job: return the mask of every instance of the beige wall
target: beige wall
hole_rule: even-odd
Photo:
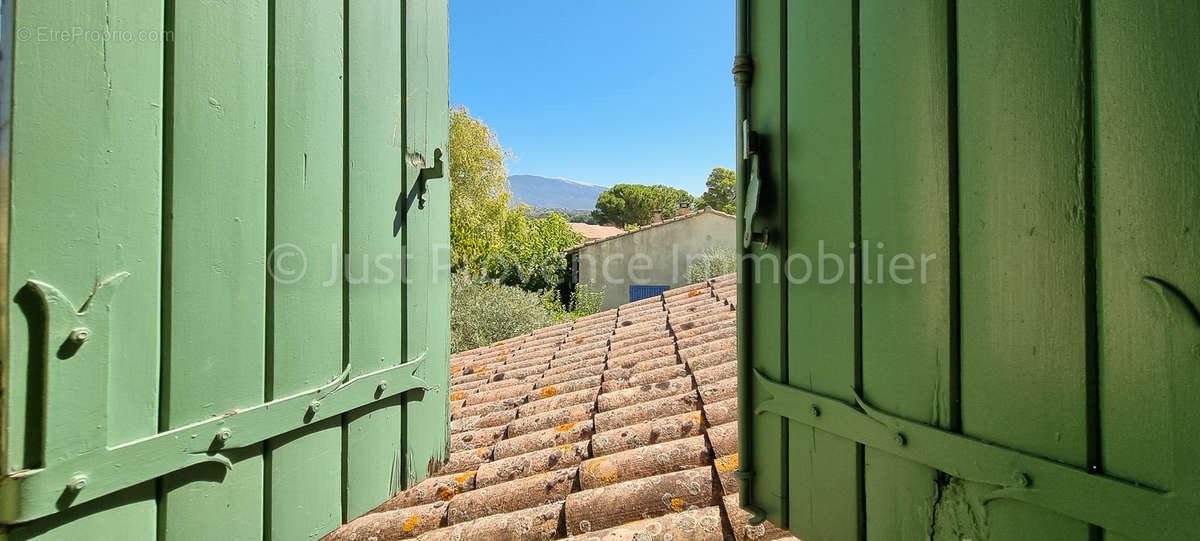
[[[692,261],[707,248],[717,245],[735,253],[735,221],[733,217],[707,212],[688,218],[661,224],[580,248],[576,254],[579,261],[579,283],[592,283],[606,288],[605,299],[602,309],[614,308],[629,301],[629,285],[662,285],[677,287],[687,284],[687,269]],[[607,275],[601,266],[607,261]]]

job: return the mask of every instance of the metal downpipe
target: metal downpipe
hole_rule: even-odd
[[[738,277],[737,284],[739,316],[737,320],[738,358],[738,380],[739,468],[735,473],[739,483],[739,497],[742,508],[752,513],[749,524],[758,524],[766,520],[766,512],[751,504],[753,473],[751,440],[753,436],[753,405],[751,397],[752,373],[749,327],[745,318],[752,312],[749,308],[751,302],[750,287],[744,280],[750,275],[749,260],[746,256],[749,248],[738,242]],[[753,77],[753,67],[749,45],[749,0],[737,0],[736,31],[736,52],[732,71],[736,88],[736,159],[735,163],[737,184],[736,200],[737,220],[736,239],[743,239],[746,227],[743,216],[746,202],[746,188],[749,177],[748,159],[746,155],[747,134],[743,127],[749,118],[750,85]]]

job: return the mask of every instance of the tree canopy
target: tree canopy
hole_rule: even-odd
[[[596,209],[593,214],[598,223],[613,223],[620,227],[639,226],[651,223],[655,209],[661,211],[663,219],[675,217],[681,202],[693,207],[696,199],[684,190],[661,185],[650,186],[631,184],[618,184],[600,194],[597,200]]]
[[[700,204],[716,210],[732,214],[735,212],[736,184],[735,172],[729,169],[721,167],[715,167],[708,176],[706,183],[706,190],[700,198]]]
[[[495,132],[480,120],[471,116],[465,107],[452,108],[450,115],[449,171],[451,183],[451,262],[454,270],[485,275],[501,283],[518,286],[531,291],[540,291],[556,285],[566,274],[565,250],[583,241],[583,237],[571,230],[566,220],[560,214],[550,213],[542,217],[531,217],[529,206],[510,207],[511,197],[507,182],[506,159],[511,155],[501,147]]]

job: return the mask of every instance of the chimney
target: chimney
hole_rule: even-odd
[[[688,202],[680,202],[678,206],[679,208],[678,215],[686,215],[691,212],[690,203]]]
[[[653,218],[652,223],[660,223],[663,221],[662,216],[662,211],[657,209],[653,210]]]

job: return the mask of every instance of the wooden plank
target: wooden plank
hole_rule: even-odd
[[[952,326],[951,237],[951,152],[948,113],[948,8],[946,0],[924,0],[900,3],[887,0],[861,1],[861,236],[869,251],[863,263],[862,326],[862,374],[864,399],[878,408],[903,417],[944,428],[952,428],[952,376],[957,377],[957,355],[952,338],[957,330]],[[869,539],[927,540],[934,529],[935,506],[942,492],[936,470],[898,458],[884,450],[865,448],[866,529]]]
[[[250,0],[234,3],[200,0],[173,3],[174,38],[169,87],[170,140],[165,168],[170,213],[165,292],[171,296],[164,312],[163,427],[173,427],[263,402],[264,375],[266,215],[268,11],[265,0]],[[228,453],[236,462],[228,473],[219,465],[200,466],[166,476],[162,484],[160,536],[199,536],[217,539],[261,539],[263,508],[263,463],[260,444]]]
[[[791,385],[853,401],[851,390],[857,387],[855,264],[850,255],[856,240],[855,87],[855,15],[853,4],[838,0],[789,3],[786,15],[788,54],[786,58],[787,120],[787,253],[806,255],[811,262],[811,275],[805,280],[806,264],[794,258],[789,266],[793,282],[787,289],[788,381]],[[800,537],[808,539],[854,539],[860,536],[861,445],[792,420],[789,433],[790,528]],[[821,254],[836,254],[842,269]]]
[[[336,278],[340,272],[342,247],[343,101],[343,3],[314,0],[276,0],[273,14],[272,131],[270,237],[268,242],[276,259],[268,262],[275,278],[269,282],[268,400],[324,385],[342,372],[342,294]],[[340,418],[324,422],[268,441],[268,526],[271,539],[318,539],[341,524],[341,473],[342,439]]]
[[[441,188],[448,183],[448,176],[425,182],[424,204],[411,196],[420,188],[418,177],[421,167],[434,167],[435,151],[440,150],[443,162],[448,159],[448,32],[446,0],[411,0],[405,3],[405,151],[409,158],[406,165],[407,215],[403,233],[405,248],[405,305],[406,361],[425,355],[428,359],[424,373],[435,390],[411,393],[405,405],[406,487],[428,477],[447,457],[449,440],[448,355],[442,346],[449,334],[442,332],[441,305],[450,302],[435,296],[443,289],[435,285],[447,282],[449,276],[438,276],[435,243],[449,241],[433,237],[436,219],[444,219],[441,210],[448,209],[448,191]],[[449,174],[444,164],[442,173]]]
[[[762,152],[760,166],[763,186],[758,208],[759,221],[766,223],[781,237],[786,233],[786,200],[782,195],[786,189],[784,136],[786,132],[784,64],[786,56],[785,26],[782,22],[786,4],[778,0],[759,0],[750,4],[750,49],[757,71],[750,92],[752,129],[762,135],[759,140]],[[749,298],[741,301],[749,307],[750,343],[738,346],[750,349],[740,353],[744,359],[752,359],[755,369],[777,380],[786,379],[786,346],[788,338],[784,325],[786,286],[778,277],[781,273],[779,262],[784,256],[783,239],[778,238],[765,250],[757,245],[747,253],[758,269],[742,279],[750,283]],[[787,421],[773,416],[755,416],[752,433],[754,481],[752,487],[753,504],[765,511],[772,522],[786,528],[788,524]]]
[[[961,356],[962,427],[965,434],[1079,466],[1087,466],[1091,436],[1088,427],[1089,384],[1088,349],[1089,320],[1087,239],[1088,127],[1084,107],[1083,24],[1079,2],[1046,2],[1039,0],[1007,0],[985,3],[961,3],[958,7],[958,53],[961,276]],[[1087,539],[1091,532],[1086,524],[1018,502],[1001,500],[987,505],[987,523],[992,539],[1064,540]]]
[[[1162,489],[1194,494],[1200,491],[1200,475],[1181,476],[1179,466],[1194,461],[1194,450],[1180,457],[1174,449],[1197,449],[1200,438],[1184,416],[1173,416],[1172,404],[1192,404],[1200,388],[1195,369],[1194,321],[1164,320],[1163,297],[1172,294],[1145,280],[1150,276],[1172,287],[1195,306],[1200,297],[1200,276],[1195,269],[1200,256],[1200,157],[1195,150],[1200,147],[1200,110],[1196,106],[1200,67],[1190,59],[1200,56],[1200,4],[1186,0],[1159,2],[1154,6],[1099,0],[1092,5],[1095,51],[1096,168],[1099,280],[1100,375],[1101,471]],[[1178,333],[1179,327],[1191,328],[1193,334]],[[1192,357],[1171,355],[1190,351]]]
[[[354,375],[390,366],[402,360],[404,309],[403,284],[400,275],[403,247],[398,226],[404,209],[395,205],[405,194],[404,124],[401,110],[404,98],[401,66],[404,62],[403,37],[397,30],[402,22],[401,4],[383,0],[369,0],[348,4],[348,135],[348,195],[349,239],[346,272],[349,300],[349,357]],[[403,449],[400,400],[395,400],[393,406],[346,414],[344,519],[353,519],[375,507],[400,490]]]
[[[30,362],[41,362],[29,353],[42,344],[30,342],[30,329],[40,328],[40,311],[26,312],[6,299],[23,299],[20,290],[31,277],[57,287],[79,306],[99,281],[123,270],[131,274],[114,295],[109,358],[108,390],[107,437],[114,444],[152,434],[157,430],[160,233],[160,194],[162,37],[142,34],[162,29],[162,3],[137,0],[117,0],[84,5],[38,2],[23,3],[14,13],[12,2],[4,2],[4,18],[17,17],[6,31],[18,30],[13,44],[11,180],[11,206],[4,206],[12,242],[5,265],[10,276],[4,304],[8,352],[4,354],[6,426],[3,471],[8,472],[41,464],[40,410],[26,407],[41,400],[39,370],[30,371]],[[129,539],[153,537],[156,505],[153,484],[143,484],[66,513],[10,529],[6,539],[75,539],[101,532]],[[58,403],[71,403],[72,397],[56,396]],[[146,39],[122,39],[126,33]],[[88,35],[66,39],[77,31]]]

